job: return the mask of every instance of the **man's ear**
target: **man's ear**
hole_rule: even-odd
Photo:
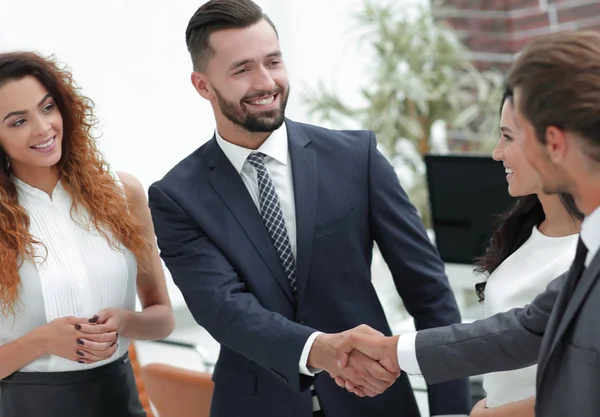
[[[556,164],[563,163],[566,157],[569,147],[569,141],[567,137],[567,133],[563,130],[555,126],[547,126],[545,134],[546,138],[546,145],[547,151],[551,161]]]
[[[193,71],[191,75],[191,81],[194,87],[199,94],[205,99],[210,101],[215,97],[209,88],[209,85],[205,74],[197,71]]]

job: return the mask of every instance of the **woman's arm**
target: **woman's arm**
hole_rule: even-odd
[[[119,308],[106,308],[90,319],[91,325],[82,325],[82,331],[91,334],[115,332],[119,335],[136,340],[155,340],[167,337],[172,331],[174,327],[174,317],[166,285],[163,267],[158,253],[152,220],[145,193],[141,184],[136,178],[129,174],[119,173],[119,177],[124,187],[131,214],[141,222],[144,229],[145,238],[151,249],[150,255],[143,265],[138,265],[137,292],[142,305],[142,312],[137,312]],[[83,340],[85,346],[88,340]]]
[[[142,312],[129,312],[126,317],[121,334],[126,337],[139,340],[150,340],[166,338],[172,331],[175,323],[172,309],[166,285],[163,267],[159,256],[154,229],[148,204],[146,194],[140,182],[134,176],[124,173],[118,173],[120,179],[124,186],[130,208],[131,214],[141,222],[144,228],[146,240],[152,249],[146,265],[140,265],[137,281],[137,292],[143,308]]]
[[[490,408],[486,408],[486,399],[481,400],[476,404],[471,412],[470,417],[535,417],[534,407],[535,405],[535,397],[531,397],[522,400],[509,403],[498,407]]]

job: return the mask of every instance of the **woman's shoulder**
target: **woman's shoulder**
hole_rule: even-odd
[[[119,171],[114,174],[116,181],[120,184],[124,191],[129,204],[137,204],[142,202],[146,200],[146,195],[143,187],[140,181],[133,175],[129,173]]]

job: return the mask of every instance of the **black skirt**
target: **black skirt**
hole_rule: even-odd
[[[0,417],[27,417],[31,416],[58,417],[147,417],[140,402],[133,372],[128,354],[116,361],[100,367],[82,371],[56,372],[17,372],[0,381]]]

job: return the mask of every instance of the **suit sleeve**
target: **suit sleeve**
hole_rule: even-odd
[[[537,363],[540,346],[554,304],[566,277],[566,273],[552,281],[544,292],[538,295],[530,305],[499,314],[468,324],[453,325],[446,328],[426,330],[417,333],[416,342],[416,354],[422,374],[428,382],[434,383],[472,375],[523,368]]]
[[[315,330],[289,320],[279,314],[266,310],[252,294],[246,291],[245,285],[224,255],[203,231],[178,204],[154,184],[149,191],[149,201],[161,255],[175,282],[181,291],[190,310],[196,321],[202,326],[221,344],[241,354],[270,371],[278,380],[297,391],[305,390],[311,385],[312,378],[299,374],[299,359],[306,341]]]
[[[369,148],[370,221],[375,240],[391,272],[397,290],[404,303],[405,307],[414,320],[416,329],[420,330],[460,323],[461,319],[458,307],[444,271],[444,266],[436,249],[428,237],[421,220],[400,184],[392,166],[377,149],[375,135],[371,133]],[[429,402],[431,415],[456,414],[468,414],[470,410],[469,381],[465,379],[428,386]]]

